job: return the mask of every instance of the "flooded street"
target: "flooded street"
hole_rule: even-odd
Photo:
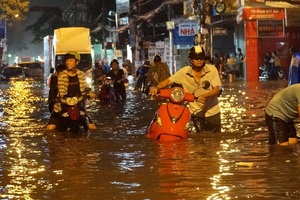
[[[285,147],[269,145],[267,129],[264,120],[264,108],[275,93],[287,85],[287,81],[269,81],[247,84],[243,82],[229,83],[224,84],[224,91],[220,98],[222,125],[222,133],[216,134],[207,134],[191,133],[188,140],[172,143],[160,144],[146,138],[145,132],[152,119],[157,107],[157,102],[132,90],[128,90],[128,99],[125,104],[107,105],[100,105],[99,101],[88,101],[88,110],[98,129],[89,136],[45,131],[45,127],[50,115],[48,111],[46,100],[48,93],[48,88],[43,84],[31,81],[0,84],[0,199],[59,199],[76,200],[87,199],[170,200],[227,199],[300,199],[300,149],[299,145]]]

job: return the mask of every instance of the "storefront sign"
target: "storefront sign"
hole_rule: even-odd
[[[283,20],[257,20],[257,36],[260,37],[283,37],[284,35],[284,25]]]
[[[119,14],[125,13],[129,13],[130,11],[129,0],[116,0],[116,12]]]
[[[213,28],[213,34],[214,36],[227,35],[228,34],[227,29],[228,28]]]
[[[281,8],[244,8],[244,19],[249,20],[270,19],[285,19],[285,10]]]
[[[193,23],[180,23],[179,26],[179,36],[193,36],[198,33],[197,31],[198,29],[198,25]]]
[[[196,21],[195,23],[183,23],[175,24],[174,35],[174,44],[177,45],[193,45],[194,43],[194,39],[195,35],[197,35],[199,31],[199,26]]]

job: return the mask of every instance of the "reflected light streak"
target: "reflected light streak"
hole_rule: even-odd
[[[144,167],[144,161],[139,161],[137,160],[142,160],[141,157],[145,157],[146,156],[140,152],[142,151],[136,151],[132,152],[116,152],[114,155],[120,160],[116,164],[120,170],[117,171],[121,173],[126,173],[135,171],[135,168],[140,168]],[[126,193],[135,193],[134,187],[135,188],[137,188],[141,186],[141,184],[139,183],[133,182],[127,183],[118,181],[114,181],[109,183],[113,184],[111,185],[116,185],[117,188],[122,189],[128,189],[128,192]]]
[[[41,152],[35,149],[37,144],[28,140],[26,137],[30,136],[32,137],[37,135],[33,130],[37,124],[31,123],[30,118],[30,114],[33,114],[38,109],[32,104],[43,101],[43,99],[33,94],[33,85],[25,81],[11,81],[8,85],[9,87],[5,93],[1,92],[0,105],[2,106],[1,119],[1,123],[10,134],[8,136],[5,142],[9,144],[9,146],[1,143],[0,148],[5,150],[5,156],[11,157],[10,158],[9,162],[3,163],[1,167],[5,175],[9,177],[10,182],[1,187],[2,194],[0,194],[0,198],[15,199],[33,199],[29,196],[39,187],[39,184],[45,184],[41,187],[51,187],[51,185],[42,182],[36,183],[38,181],[35,174],[46,172],[45,166],[40,164],[37,160],[31,158],[33,157],[40,156]]]
[[[139,151],[135,151],[137,152],[126,153],[128,152],[120,152],[116,154],[115,155],[120,159],[121,159],[119,163],[117,164],[119,167],[121,172],[132,171],[133,171],[133,168],[144,167],[144,161],[140,162],[137,161],[138,158],[146,156]]]
[[[227,95],[221,98],[220,99],[220,104],[219,102],[221,109],[221,116],[223,132],[234,132],[239,131],[240,127],[239,126],[240,123],[236,123],[239,122],[241,119],[241,113],[245,112],[246,110],[245,108],[241,107],[236,96],[234,95]]]
[[[226,159],[224,159],[225,156],[228,157],[228,154],[237,153],[235,152],[240,152],[240,150],[232,146],[236,143],[239,142],[235,139],[228,139],[228,140],[220,142],[220,147],[219,151],[216,151],[217,156],[218,154],[219,160],[219,174],[213,175],[211,179],[212,183],[211,184],[214,190],[218,191],[206,199],[231,199],[229,194],[228,194],[235,185],[223,185],[221,184],[227,181],[222,181],[222,178],[226,176],[235,176],[233,175],[235,174],[230,172],[232,164],[232,161],[230,161]]]
[[[28,114],[35,113],[37,108],[33,105],[34,102],[38,102],[42,100],[41,98],[34,95],[33,94],[29,84],[26,84],[26,82],[21,81],[17,81],[12,83],[11,87],[7,90],[7,95],[6,93],[2,103],[3,107],[4,116],[8,118],[7,123],[12,126],[8,126],[10,127],[15,128],[22,126],[24,129],[24,125],[28,124],[29,122],[28,117],[29,119]]]

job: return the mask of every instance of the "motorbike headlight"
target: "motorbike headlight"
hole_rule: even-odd
[[[88,85],[92,85],[92,79],[90,77],[86,77],[86,81]]]
[[[174,88],[171,93],[171,100],[176,103],[182,103],[180,102],[184,101],[184,90],[181,88]]]
[[[76,97],[70,97],[66,99],[66,101],[67,105],[71,105],[72,106],[77,104],[78,102],[78,98]]]

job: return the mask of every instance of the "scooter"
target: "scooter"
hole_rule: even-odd
[[[90,88],[85,90],[83,94],[81,96],[71,97],[66,96],[62,98],[59,99],[60,102],[62,107],[61,120],[61,126],[63,130],[65,130],[76,133],[81,133],[86,132],[88,131],[89,119],[86,112],[85,107],[85,102],[88,97],[88,93],[90,90]]]
[[[195,98],[193,94],[187,93],[180,87],[174,87],[170,89],[161,89],[160,92],[159,97],[167,100],[166,103],[162,103],[156,113],[155,117],[152,121],[147,131],[147,138],[155,140],[160,142],[171,141],[176,141],[184,139],[187,139],[190,131],[190,123],[191,115],[189,110],[187,107],[188,102],[192,102]]]
[[[101,104],[108,104],[116,101],[116,97],[114,89],[113,82],[111,78],[112,77],[105,77],[105,78],[101,87],[98,95],[98,99],[99,99]]]
[[[261,72],[260,77],[259,75],[259,79],[265,80],[269,79],[270,73],[268,69],[267,71],[267,67],[264,65],[265,66],[260,66],[259,68]]]
[[[261,72],[261,75],[259,77],[260,80],[268,80],[270,77],[270,72],[265,65],[260,67],[259,68]],[[278,80],[285,80],[286,76],[284,70],[280,67],[277,72],[278,74],[277,73]]]

